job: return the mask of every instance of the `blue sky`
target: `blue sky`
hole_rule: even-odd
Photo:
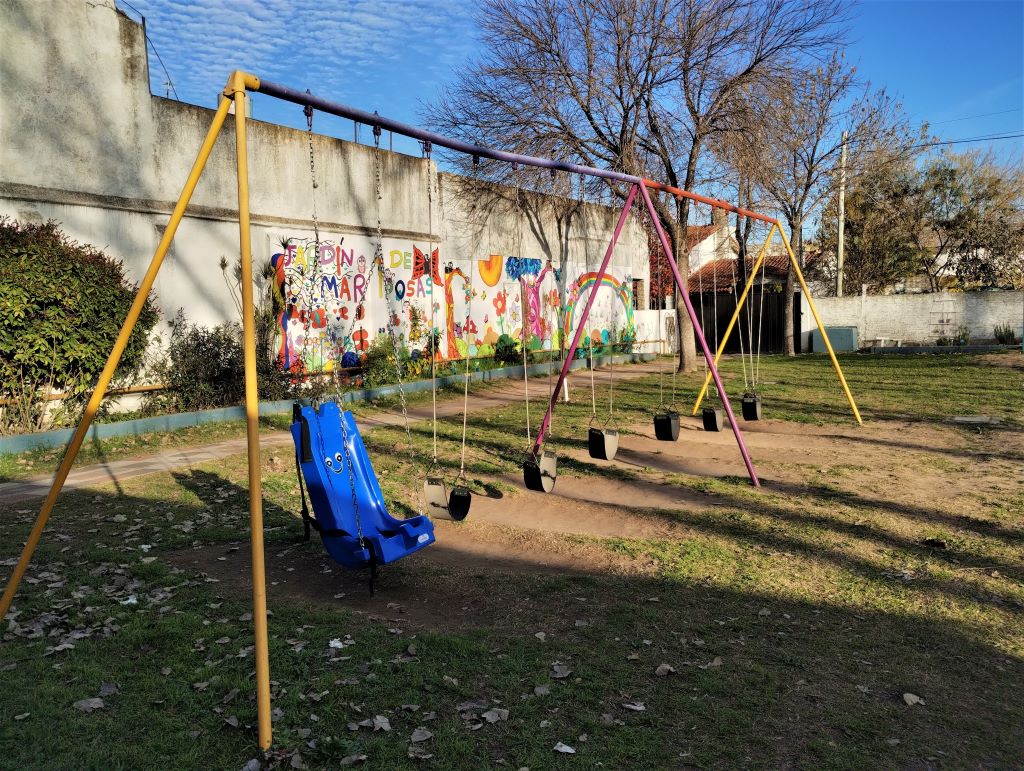
[[[471,0],[130,0],[147,19],[148,33],[170,74],[179,99],[212,107],[230,71],[241,67],[269,79],[415,124],[421,104],[430,101],[451,77],[454,69],[478,48]],[[933,132],[945,140],[1024,131],[1024,0],[951,0],[868,0],[854,7],[847,58],[858,66],[861,76],[898,97],[914,122],[929,121]],[[253,100],[255,118],[304,127],[301,108],[258,96]],[[352,123],[317,115],[315,131],[352,139]],[[1005,159],[1024,156],[1024,137],[989,143]],[[151,49],[152,91],[164,95],[166,77]],[[415,144],[396,141],[395,149],[416,153]],[[239,23],[238,37],[232,38],[229,24]],[[987,146],[981,143],[957,145],[958,149]],[[370,132],[364,128],[359,139],[370,142]]]

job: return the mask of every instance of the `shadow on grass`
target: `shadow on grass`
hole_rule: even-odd
[[[447,767],[484,767],[503,757],[512,766],[550,767],[554,741],[587,733],[577,752],[608,767],[653,768],[747,765],[754,758],[769,767],[927,767],[935,756],[952,766],[1012,767],[1023,756],[1024,660],[983,639],[966,612],[961,621],[925,617],[905,610],[839,605],[811,585],[804,600],[776,595],[768,588],[606,573],[580,566],[552,568],[542,547],[528,541],[500,556],[468,550],[454,536],[384,571],[375,597],[368,596],[360,574],[343,573],[320,552],[318,544],[300,545],[301,528],[271,496],[267,525],[287,531],[267,548],[272,677],[289,693],[274,693],[283,715],[275,724],[278,746],[300,748],[313,767],[333,767],[296,738],[295,730],[312,727],[314,739],[336,734],[353,715],[352,702],[390,718],[407,735],[421,718],[403,715],[396,705],[413,702],[443,717],[432,725],[435,759]],[[49,545],[34,569],[67,573],[66,586],[26,583],[18,600],[22,625],[58,602],[78,614],[71,590],[97,581],[88,558],[105,549],[143,584],[132,589],[140,601],[131,610],[94,592],[87,602],[118,621],[120,631],[107,638],[79,640],[54,669],[51,659],[24,655],[48,643],[4,637],[3,654],[18,665],[0,672],[0,682],[11,714],[30,712],[29,718],[9,724],[0,743],[12,767],[32,767],[39,756],[76,758],[76,764],[137,767],[158,756],[169,767],[240,767],[254,752],[252,732],[224,728],[222,692],[233,682],[250,688],[251,659],[217,656],[216,631],[202,631],[210,613],[236,616],[248,600],[245,489],[214,473],[194,472],[176,477],[200,502],[174,505],[174,523],[215,514],[218,530],[179,536],[154,498],[79,491],[63,499],[57,527],[72,526],[76,537]],[[766,533],[728,519],[716,524],[695,516],[694,527],[710,527],[737,546],[788,549],[858,575],[874,567],[777,532]],[[473,734],[452,717],[456,704],[483,692],[509,706],[513,717],[498,730]],[[362,731],[351,738],[376,768],[412,768],[404,741]],[[321,654],[293,650],[294,637],[323,641],[336,637],[340,630],[353,633],[352,664],[327,664]],[[121,692],[109,698],[100,719],[68,708],[70,694],[99,687],[100,680],[117,682]],[[165,616],[166,586],[182,584],[160,565],[184,569],[192,602]],[[570,663],[574,679],[552,682],[550,698],[522,697],[536,683],[548,682],[552,658]],[[411,643],[387,631],[397,624],[417,635],[415,663],[387,664]],[[680,540],[673,548],[680,559],[702,560],[701,545]],[[255,704],[245,700],[230,706],[243,725],[255,724]],[[308,688],[319,689],[316,725],[304,719],[310,708],[299,699]],[[3,554],[15,553],[21,529],[3,528]],[[198,691],[189,684],[214,674],[224,687]],[[148,543],[156,565],[138,564],[138,543]],[[653,677],[653,668],[664,661],[676,668],[670,677]],[[905,692],[923,696],[927,706],[908,707],[902,699]],[[131,516],[131,534],[110,520],[117,513]],[[622,710],[623,702],[644,702],[643,714]],[[151,704],[172,698],[177,708],[154,710]],[[213,655],[217,668],[203,671],[201,659]],[[241,624],[236,645],[248,640],[248,624]],[[624,724],[608,726],[601,716],[609,713]],[[548,631],[548,643],[533,638],[538,628]],[[212,650],[195,654],[200,636]],[[787,523],[795,513],[770,510]]]

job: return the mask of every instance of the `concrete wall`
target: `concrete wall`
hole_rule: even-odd
[[[988,292],[879,295],[863,295],[843,297],[815,297],[815,304],[825,326],[854,326],[858,328],[860,345],[868,345],[873,339],[887,338],[891,346],[897,339],[904,343],[933,344],[939,336],[953,336],[962,324],[969,329],[972,343],[990,342],[994,337],[993,328],[999,324],[1011,324],[1020,340],[1024,334],[1024,292]],[[814,328],[813,318],[804,298],[804,343],[808,344],[810,330]]]
[[[442,331],[446,355],[467,350],[484,354],[500,333],[522,334],[525,297],[536,346],[556,346],[569,318],[569,329],[587,297],[618,212],[592,204],[573,215],[571,201],[530,195],[522,212],[512,205],[508,189],[472,187],[464,178],[439,173],[429,161],[395,153],[380,152],[381,198],[374,194],[374,148],[314,135],[321,261],[315,266],[308,136],[303,132],[253,120],[248,129],[254,255],[260,266],[273,262],[277,284],[293,306],[281,320],[281,354],[314,366],[345,351],[362,348],[385,329],[389,304],[402,336],[416,346],[425,336],[413,321],[416,314]],[[154,250],[210,122],[211,110],[150,95],[145,43],[141,27],[115,10],[113,0],[6,0],[0,10],[0,213],[26,221],[58,220],[73,238],[96,245],[123,260],[130,275],[140,277]],[[222,257],[233,263],[238,251],[233,119],[229,117],[154,289],[166,319],[182,308],[190,321],[207,325],[238,318],[231,291],[218,265]],[[639,279],[644,308],[648,278],[645,233],[635,221],[624,232],[605,283],[599,288],[591,328],[604,339],[634,324],[634,279]],[[386,267],[392,272],[396,290],[386,299],[385,282],[367,276],[375,249],[378,205]],[[429,254],[431,246],[438,251],[438,270],[417,271],[416,251]],[[354,323],[358,300],[365,299],[366,317]],[[428,206],[427,179],[433,180],[433,207]]]

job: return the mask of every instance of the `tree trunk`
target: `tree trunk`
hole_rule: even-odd
[[[798,311],[795,306],[794,297],[796,286],[796,273],[791,263],[787,272],[784,293],[784,325],[785,355],[790,356],[795,356],[795,315]],[[802,219],[787,220],[791,233],[791,246],[802,271],[804,262],[803,258]]]

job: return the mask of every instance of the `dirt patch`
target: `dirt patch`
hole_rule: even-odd
[[[684,418],[679,442],[657,442],[649,425],[636,424],[623,431],[618,457],[609,464],[591,460],[584,449],[561,448],[562,457],[591,465],[603,473],[570,475],[565,462],[553,494],[527,492],[516,474],[501,480],[517,489],[504,497],[475,496],[470,519],[464,523],[436,522],[437,544],[381,571],[376,596],[369,595],[366,573],[343,570],[327,557],[318,541],[268,547],[266,559],[270,602],[308,602],[327,608],[341,608],[396,624],[440,630],[483,627],[509,629],[557,623],[560,607],[592,579],[655,573],[655,565],[632,561],[597,539],[687,539],[699,525],[689,516],[685,525],[658,511],[701,512],[723,504],[722,495],[665,483],[669,474],[696,477],[746,476],[731,432],[705,433],[696,418]],[[764,420],[744,425],[744,433],[766,491],[812,500],[838,484],[847,502],[873,510],[912,514],[920,527],[952,521],[936,510],[952,503],[964,514],[982,512],[985,505],[978,492],[1021,492],[1024,486],[1011,472],[1024,453],[1024,433],[992,430],[976,436],[952,427],[892,422],[855,427],[815,426]],[[243,543],[204,547],[171,555],[174,564],[217,578],[226,591],[249,593],[248,547]],[[565,583],[565,590],[538,600],[537,587],[550,581]],[[965,473],[971,474],[972,485],[964,486]],[[727,505],[745,506],[745,497]]]
[[[558,595],[540,604],[534,597],[533,587],[546,580],[581,579],[597,576],[611,577],[649,573],[654,566],[629,559],[596,545],[537,532],[512,530],[492,524],[452,523],[441,521],[435,523],[437,543],[395,564],[380,568],[374,596],[369,593],[367,571],[346,571],[328,557],[317,539],[289,546],[268,546],[266,553],[267,589],[271,609],[276,602],[300,602],[328,608],[343,608],[372,619],[412,627],[442,631],[472,628],[516,629],[526,625],[550,624],[560,616]],[[169,555],[173,565],[215,577],[226,592],[246,596],[250,591],[250,562],[247,542],[206,546]]]
[[[983,355],[980,357],[983,362],[988,365],[1006,367],[1024,371],[1024,355],[1018,350],[1001,353],[992,353]]]

